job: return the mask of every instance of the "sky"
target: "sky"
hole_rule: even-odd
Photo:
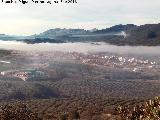
[[[78,4],[67,4],[63,3],[57,4],[35,4],[30,0],[28,4],[23,4],[19,2],[17,3],[8,4],[0,2],[0,33],[8,34],[13,35],[28,35],[37,34],[49,29],[58,28],[74,28],[91,29],[96,28],[101,29],[110,27],[117,24],[134,24],[138,25],[156,23],[160,23],[160,0],[77,0]]]

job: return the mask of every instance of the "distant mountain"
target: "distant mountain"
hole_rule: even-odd
[[[16,40],[25,39],[27,37],[23,36],[18,36],[12,35],[0,34],[0,40]]]
[[[57,29],[50,29],[44,32],[37,35],[29,36],[32,38],[46,38],[63,41],[64,42],[86,42],[95,41],[99,41],[99,38],[101,41],[101,37],[105,37],[110,36],[113,34],[114,35],[118,35],[116,34],[115,33],[115,32],[119,31],[119,33],[122,31],[118,30],[115,29],[114,33],[114,34],[109,31],[107,32],[102,32],[102,33],[97,29],[95,28],[90,30],[78,29],[67,29],[63,28],[65,29],[55,28]]]
[[[63,28],[65,29],[55,28],[57,29],[50,29],[42,33],[39,33],[41,34],[34,36],[37,37],[42,38],[40,37],[45,38],[55,38],[61,36],[75,35],[79,35],[91,33],[87,30],[81,29],[67,29]]]
[[[144,46],[142,45],[153,46],[159,46],[160,44],[160,24],[145,24],[147,25],[136,26],[126,30],[125,32],[126,36],[125,37],[119,36],[113,36],[113,37],[109,39],[105,39],[104,41],[112,44],[119,45],[140,45]]]
[[[47,42],[54,43],[73,42],[104,42],[116,45],[142,45],[155,46],[160,45],[160,24],[149,24],[138,26],[137,26],[133,24],[122,25],[120,24],[121,25],[116,25],[106,29],[98,30],[96,28],[91,30],[77,29],[62,29],[58,28],[54,29],[50,29],[44,32],[37,35],[27,36],[14,36],[2,34],[0,34],[0,40],[13,40],[24,41],[24,42],[32,44],[37,43],[43,43]]]
[[[113,33],[118,32],[127,31],[127,30],[132,28],[137,27],[137,26],[133,24],[129,24],[125,25],[119,24],[121,25],[116,25],[109,28],[104,29],[95,31],[92,33],[96,33],[100,34],[104,33],[102,34],[107,33]]]
[[[145,24],[147,25],[142,25],[126,31],[126,34],[128,34],[126,38],[127,42],[134,45],[134,44],[137,45],[137,44],[140,45],[160,45],[160,24]]]
[[[98,31],[98,29],[96,28],[94,28],[88,31],[93,32]]]

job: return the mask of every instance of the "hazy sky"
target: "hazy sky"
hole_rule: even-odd
[[[47,29],[60,27],[61,28],[82,28],[86,29],[99,28],[99,29],[109,27],[116,24],[124,24],[131,23],[139,25],[149,23],[159,23],[160,19],[160,0],[77,0],[79,4],[54,4],[50,5],[44,4],[45,5],[31,3],[31,0],[30,0],[30,4],[23,5],[21,4],[8,4],[0,3],[0,33],[13,34],[24,35],[28,35],[42,32]]]

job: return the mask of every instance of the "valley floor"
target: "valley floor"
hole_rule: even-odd
[[[2,58],[3,61],[9,61],[9,63],[0,63],[0,98],[2,106],[10,104],[15,107],[19,104],[25,104],[32,111],[37,113],[39,117],[45,120],[65,120],[61,117],[66,117],[72,119],[76,116],[82,120],[119,120],[120,117],[116,110],[119,105],[123,106],[126,105],[133,106],[141,103],[160,94],[160,81],[159,66],[160,64],[159,57],[151,56],[124,55],[109,53],[90,53],[64,52],[35,52],[13,51],[9,54],[5,54]],[[24,82],[22,76],[26,78]]]

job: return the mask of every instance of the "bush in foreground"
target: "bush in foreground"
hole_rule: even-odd
[[[121,119],[128,120],[160,120],[160,97],[156,97],[156,98],[152,100],[148,100],[148,101],[142,104],[130,107],[131,106],[118,106],[117,110],[121,116],[123,118]]]

